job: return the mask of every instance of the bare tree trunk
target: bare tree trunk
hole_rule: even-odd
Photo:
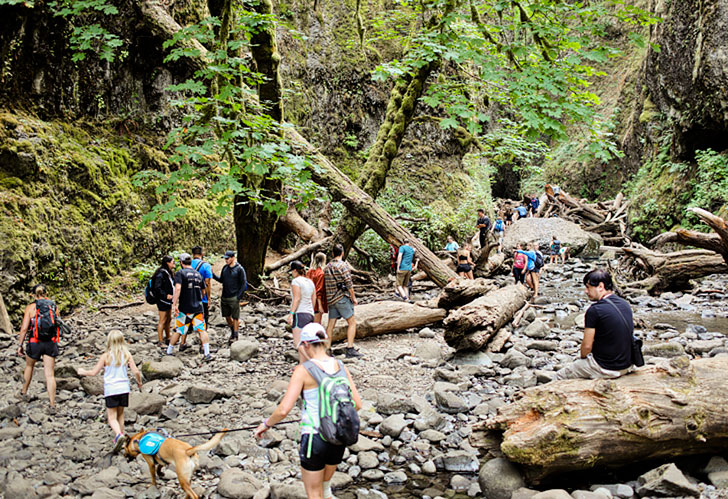
[[[382,301],[354,307],[357,325],[356,337],[361,338],[384,334],[404,331],[414,328],[421,328],[441,321],[446,315],[446,310],[439,308],[430,308],[399,301]],[[339,321],[333,333],[333,341],[340,341],[346,339],[346,325],[345,321]]]
[[[332,239],[332,236],[318,241],[304,247],[270,265],[265,266],[264,270],[266,274],[274,271],[282,267],[287,264],[299,259],[306,255],[315,251],[329,243]]]
[[[510,460],[522,464],[531,481],[537,482],[545,476],[559,472],[590,469],[597,465],[627,465],[649,459],[664,459],[693,454],[709,454],[723,451],[728,443],[728,386],[725,382],[725,374],[728,369],[728,358],[720,356],[688,362],[681,358],[660,366],[650,366],[615,380],[572,380],[556,381],[524,390],[516,401],[500,408],[497,415],[484,423],[488,429],[503,432],[500,448]],[[470,442],[477,446],[484,444],[483,434],[476,432]]]
[[[323,238],[319,230],[308,223],[298,212],[294,206],[289,205],[289,206],[285,214],[279,218],[278,224],[283,226],[290,232],[297,234],[304,242],[315,242]]]
[[[493,290],[497,286],[491,281],[480,278],[472,280],[461,278],[451,282],[443,288],[438,298],[437,305],[441,308],[450,309],[470,302],[477,298],[482,296]]]

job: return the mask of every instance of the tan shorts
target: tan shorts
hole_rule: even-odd
[[[397,282],[397,285],[404,288],[409,286],[411,271],[398,271],[397,274],[396,278]]]

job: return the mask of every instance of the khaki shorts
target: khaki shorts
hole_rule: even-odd
[[[409,286],[411,271],[401,271],[401,270],[397,272],[396,281],[397,279],[397,285],[404,288]]]

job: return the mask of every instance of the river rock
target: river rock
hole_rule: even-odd
[[[510,349],[500,363],[502,366],[513,369],[520,366],[530,367],[531,363],[531,359],[524,354],[514,349]]]
[[[244,339],[242,339],[233,343],[230,347],[230,359],[242,362],[247,361],[258,354],[260,350],[260,343],[256,341]]]
[[[159,414],[166,403],[166,398],[160,394],[132,392],[129,397],[129,407],[137,413],[141,415],[154,414]]]
[[[728,471],[728,462],[723,457],[719,456],[713,456],[703,470],[706,474],[719,471]]]
[[[638,478],[639,486],[637,493],[641,496],[674,497],[683,496],[700,497],[700,491],[691,483],[687,479],[674,463],[669,463],[652,470],[642,475]]]
[[[215,387],[209,386],[195,385],[187,388],[183,393],[186,400],[192,404],[209,403],[216,399],[230,397],[230,393],[226,392]]]
[[[409,398],[402,395],[396,395],[389,393],[382,393],[377,396],[377,402],[376,406],[377,410],[380,414],[389,415],[407,413],[418,412],[413,401]]]
[[[231,499],[251,499],[255,496],[256,492],[262,488],[263,483],[250,473],[235,468],[231,468],[226,470],[221,474],[217,489],[217,492],[223,497]]]
[[[271,483],[270,492],[271,499],[307,499],[307,495],[302,481],[298,480],[293,483]]]
[[[12,472],[7,477],[4,484],[0,485],[2,487],[4,499],[30,499],[38,497],[36,492],[31,482],[25,479],[16,472]]]
[[[461,450],[454,451],[451,451],[434,459],[434,461],[438,469],[451,472],[474,472],[478,471],[479,465],[479,460],[477,454]]]
[[[442,357],[442,353],[440,344],[436,341],[423,341],[418,344],[415,350],[414,356],[426,360],[440,360]]]
[[[524,481],[516,467],[510,462],[503,458],[496,458],[488,461],[482,466],[479,472],[478,480],[484,497],[491,499],[510,499],[514,491],[525,486]]]
[[[124,492],[117,490],[113,490],[106,487],[102,487],[95,490],[93,494],[91,495],[91,499],[125,499],[126,495]]]
[[[502,249],[508,254],[512,253],[519,242],[528,243],[536,242],[542,248],[548,247],[552,240],[552,236],[556,235],[562,243],[570,246],[572,257],[581,253],[589,255],[597,254],[603,243],[602,237],[597,234],[586,232],[578,224],[557,217],[549,218],[525,218],[515,221],[506,232]]]
[[[162,379],[169,379],[177,377],[180,373],[183,367],[182,362],[177,358],[173,356],[164,356],[160,362],[152,361],[144,362],[141,367],[141,370],[147,380]]]
[[[612,495],[606,495],[593,491],[577,490],[573,491],[571,495],[573,499],[611,499]]]
[[[531,338],[545,338],[550,334],[551,330],[547,323],[540,319],[536,319],[524,329],[524,334]]]
[[[359,467],[363,470],[371,469],[375,468],[379,466],[379,460],[376,453],[372,451],[366,451],[360,452],[357,456],[357,463]]]
[[[572,497],[566,490],[562,489],[552,489],[540,492],[531,497],[533,499],[572,499]]]
[[[82,377],[80,381],[80,385],[84,392],[89,395],[96,396],[104,394],[104,385],[103,378],[96,376]]]
[[[711,340],[699,340],[693,341],[689,343],[686,349],[687,351],[696,355],[707,353],[716,348],[723,347],[724,345],[724,340],[720,339],[713,339]]]
[[[624,498],[630,498],[634,496],[634,491],[632,487],[626,484],[597,484],[591,486],[590,490],[595,492],[601,489],[607,490],[611,496],[615,497]]]
[[[379,441],[371,439],[363,435],[359,435],[357,442],[349,447],[350,451],[357,453],[367,451],[384,451],[384,447]]]
[[[398,438],[402,431],[410,424],[407,422],[402,414],[395,414],[384,419],[380,425],[379,430],[383,435],[388,435],[394,438]]]
[[[667,342],[665,343],[656,343],[644,345],[642,351],[645,356],[663,357],[670,358],[685,354],[685,350],[680,343],[672,342]]]
[[[401,484],[406,483],[407,479],[406,473],[402,471],[396,471],[392,472],[384,474],[383,480],[388,484]]]

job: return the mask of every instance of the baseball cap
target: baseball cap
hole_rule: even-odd
[[[231,250],[229,250],[225,252],[224,257],[225,258],[235,257],[235,252]]]
[[[178,258],[179,262],[184,263],[190,263],[192,260],[192,258],[190,254],[186,253],[181,253]]]
[[[317,323],[309,323],[301,329],[299,342],[297,348],[304,342],[309,343],[318,343],[324,341],[316,334],[323,331],[324,339],[328,338],[326,334],[326,330],[321,324]]]

